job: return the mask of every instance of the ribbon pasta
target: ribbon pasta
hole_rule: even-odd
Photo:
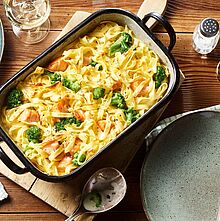
[[[112,105],[112,97],[115,92],[119,92],[123,97],[126,103],[126,108],[131,108],[141,116],[156,103],[162,98],[168,87],[169,75],[168,69],[160,60],[157,54],[148,47],[148,45],[136,38],[131,30],[126,26],[121,26],[112,22],[102,22],[94,31],[72,43],[71,49],[64,51],[62,56],[54,61],[45,68],[39,67],[15,87],[23,93],[22,104],[13,108],[3,107],[2,120],[9,135],[21,149],[27,158],[28,158],[42,171],[50,175],[62,175],[67,174],[84,163],[103,148],[129,125],[127,121],[124,109],[116,106]],[[123,33],[128,33],[132,38],[132,43],[127,51],[116,51],[114,55],[110,55],[109,51],[111,47]],[[31,126],[35,126],[40,129],[42,134],[40,142],[33,142],[28,139],[27,131]],[[162,67],[166,76],[158,87],[156,85],[155,75],[158,66]],[[94,88],[101,88],[99,93],[104,92],[102,97],[95,99],[94,94]],[[57,81],[53,82],[45,70],[57,75]],[[77,88],[77,90],[64,79],[70,79]],[[65,119],[75,119],[76,123],[66,123]],[[59,123],[62,127],[62,130],[55,127]]]

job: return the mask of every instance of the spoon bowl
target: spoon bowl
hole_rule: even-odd
[[[104,212],[113,208],[124,198],[127,188],[126,182],[122,174],[115,168],[108,167],[99,170],[92,175],[89,179],[84,186],[82,193],[80,202],[78,207],[73,213],[66,221],[75,220],[79,216],[85,213],[99,213]]]

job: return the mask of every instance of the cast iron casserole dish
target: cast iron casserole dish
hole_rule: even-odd
[[[92,31],[101,21],[113,21],[121,25],[127,25],[135,34],[139,39],[150,44],[150,46],[159,56],[163,63],[167,65],[171,74],[169,82],[169,86],[167,91],[163,98],[134,123],[128,127],[112,141],[90,159],[78,168],[74,170],[69,174],[61,176],[50,176],[41,171],[29,161],[5,131],[2,122],[0,122],[0,140],[5,141],[10,148],[24,165],[24,169],[15,164],[0,147],[0,158],[7,167],[17,174],[22,174],[28,172],[30,172],[37,177],[45,181],[58,182],[69,180],[71,179],[84,170],[96,159],[113,148],[119,148],[143,139],[145,134],[146,135],[154,125],[161,114],[177,90],[179,85],[180,73],[178,66],[170,52],[175,45],[176,37],[175,33],[172,27],[164,18],[164,17],[156,13],[147,14],[142,20],[135,15],[127,11],[120,9],[104,9],[94,13],[78,25],[27,65],[4,84],[0,89],[0,105],[3,107],[7,93],[13,88],[38,66],[42,66],[43,67],[51,61],[60,56],[64,50],[68,49],[68,45],[76,39]],[[170,39],[170,43],[167,49],[157,38],[156,38],[145,24],[150,18],[154,18],[160,22],[168,32]],[[121,154],[123,154],[123,149],[121,148]]]

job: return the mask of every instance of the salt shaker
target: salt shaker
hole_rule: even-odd
[[[218,42],[219,38],[219,26],[218,22],[214,19],[210,18],[205,18],[195,29],[194,33],[193,34],[193,46],[194,50],[200,54],[205,55],[211,52],[216,46]]]

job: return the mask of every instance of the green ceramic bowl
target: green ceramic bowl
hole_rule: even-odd
[[[217,213],[219,208],[220,190],[220,112],[208,111],[199,112],[187,115],[177,120],[171,124],[161,133],[153,144],[149,153],[146,157],[142,168],[141,177],[141,193],[143,206],[147,216],[150,221],[216,221]]]

